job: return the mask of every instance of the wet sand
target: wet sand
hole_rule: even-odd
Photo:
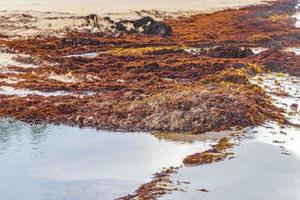
[[[274,200],[279,200],[283,199],[296,200],[300,198],[299,188],[300,186],[300,160],[298,156],[294,155],[290,156],[282,154],[282,150],[276,146],[252,139],[248,139],[241,142],[240,146],[234,148],[235,158],[219,163],[183,169],[176,175],[172,176],[172,181],[178,181],[190,182],[190,184],[183,184],[182,188],[187,192],[176,192],[160,198],[166,200],[176,200],[180,199],[185,200],[193,199],[214,200],[227,200],[238,199],[251,200],[255,199]],[[200,189],[205,189],[209,192],[201,192]]]
[[[175,182],[180,181],[189,182],[189,184],[185,184],[181,187],[188,192],[175,192],[160,199],[189,199],[197,196],[203,199],[212,200],[225,199],[223,200],[240,199],[250,200],[253,199],[276,200],[284,199],[295,200],[300,199],[300,193],[297,191],[300,186],[300,150],[299,146],[300,138],[300,129],[292,126],[281,127],[277,124],[273,122],[268,122],[262,126],[245,129],[246,137],[234,149],[229,152],[234,152],[234,158],[220,163],[195,167],[185,168],[181,169],[178,174],[175,175],[170,179]],[[261,85],[269,92],[277,106],[285,109],[287,118],[292,122],[299,124],[300,115],[299,111],[292,110],[290,106],[295,103],[299,104],[300,91],[299,78],[282,74],[267,74],[258,77],[263,79]],[[279,89],[289,94],[289,96],[277,96],[271,93]],[[205,189],[210,192],[201,192],[200,189]],[[280,85],[275,86],[275,82],[280,82]]]
[[[217,200],[222,199],[227,200],[238,199],[253,200],[251,199],[279,200],[283,199],[296,200],[300,197],[298,190],[300,186],[300,149],[299,145],[300,139],[300,128],[289,126],[282,127],[278,124],[274,122],[266,122],[264,125],[252,128],[247,128],[243,130],[244,135],[241,140],[235,140],[235,147],[227,152],[232,154],[229,158],[222,162],[209,164],[198,166],[192,166],[180,168],[176,174],[171,175],[170,180],[180,185],[181,191],[176,191],[169,193],[158,199],[169,200],[176,200],[180,199],[185,200],[194,199],[195,197],[207,200]],[[255,78],[254,83],[256,79],[264,80],[258,83],[265,88],[272,97],[276,106],[283,108],[289,121],[299,124],[300,114],[298,110],[291,109],[291,105],[300,103],[300,93],[299,77],[291,76],[284,74],[265,74]],[[273,92],[278,91],[279,87],[282,92],[286,92],[289,96],[282,96],[274,95]],[[280,85],[275,86],[275,82],[279,82]]]

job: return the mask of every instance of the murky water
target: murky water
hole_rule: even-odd
[[[199,141],[188,143],[159,139],[149,134],[138,133],[134,134],[120,133],[108,133],[108,132],[59,126],[48,125],[32,126],[17,122],[6,120],[0,120],[0,189],[1,199],[10,200],[30,199],[35,200],[110,200],[132,192],[140,185],[150,180],[152,174],[163,167],[172,166],[179,166],[186,155],[207,149],[209,146],[203,142]]]

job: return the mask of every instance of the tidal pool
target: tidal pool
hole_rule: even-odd
[[[28,125],[23,123],[5,119],[0,120],[0,187],[1,199],[10,200],[22,200],[26,199],[43,200],[110,200],[125,195],[132,192],[140,185],[150,180],[153,173],[157,172],[164,167],[181,165],[183,159],[186,155],[201,151],[208,149],[210,145],[201,141],[188,142],[160,139],[152,135],[143,133],[112,133],[90,129],[82,129],[63,126],[45,125]]]

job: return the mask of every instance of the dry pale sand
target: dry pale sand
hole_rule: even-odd
[[[262,0],[162,0],[164,1],[158,0],[8,0],[0,0],[0,26],[5,28],[0,30],[0,34],[6,35],[12,38],[19,37],[29,37],[48,34],[53,35],[64,35],[67,31],[76,29],[79,30],[90,28],[82,26],[84,22],[80,16],[84,16],[92,13],[101,16],[109,16],[113,19],[134,19],[139,18],[142,16],[150,16],[158,18],[174,17],[197,14],[201,12],[210,12],[227,8],[239,7],[262,2]],[[139,11],[138,13],[134,11]]]
[[[102,14],[100,13],[115,12],[124,12],[140,10],[149,10],[154,9],[167,11],[171,12],[176,11],[189,11],[193,10],[206,12],[206,11],[219,9],[231,7],[242,6],[253,4],[261,2],[261,0],[8,0],[0,0],[0,8],[3,10],[35,10],[40,11],[63,12],[68,12],[83,15],[93,13]]]

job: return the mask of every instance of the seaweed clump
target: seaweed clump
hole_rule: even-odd
[[[135,101],[129,104],[128,109],[123,113],[128,113],[127,118],[119,120],[125,127],[128,122],[132,123],[132,115],[136,120],[135,124],[130,124],[128,128],[132,126],[144,130],[171,131],[180,132],[191,131],[196,134],[202,133],[208,131],[216,131],[227,130],[234,126],[241,127],[254,126],[262,123],[268,119],[272,119],[283,122],[284,120],[279,111],[272,103],[270,98],[266,94],[263,89],[258,86],[250,84],[246,70],[232,69],[228,69],[218,74],[199,81],[187,86],[178,86],[165,92],[141,100]]]
[[[231,154],[226,152],[226,150],[233,147],[233,144],[226,138],[221,138],[223,139],[219,140],[217,144],[215,145],[210,149],[206,151],[187,156],[183,161],[183,163],[187,166],[196,165],[200,165],[209,164],[214,162],[218,162],[223,160],[230,155],[233,155]]]
[[[227,130],[233,127],[243,127],[260,125],[267,120],[275,120],[281,123],[286,123],[280,110],[273,105],[270,98],[262,88],[249,82],[249,77],[259,73],[273,71],[287,72],[299,76],[300,61],[297,55],[279,50],[281,46],[298,46],[300,31],[295,26],[291,15],[295,13],[296,0],[279,0],[258,5],[237,9],[231,9],[207,14],[163,20],[172,27],[172,34],[167,37],[157,34],[142,34],[138,32],[118,34],[70,31],[64,37],[46,36],[39,36],[32,38],[5,40],[0,41],[11,53],[15,52],[29,55],[32,59],[18,58],[17,62],[38,64],[37,68],[24,68],[16,66],[8,66],[8,70],[15,73],[1,74],[0,86],[6,86],[18,89],[36,90],[45,92],[68,91],[71,95],[59,96],[49,96],[33,95],[24,97],[1,94],[0,99],[0,116],[13,118],[32,123],[46,123],[64,124],[110,130],[131,131],[189,132],[200,134],[207,131],[218,131]],[[153,22],[151,18],[144,18],[143,20],[132,22],[137,29]],[[266,47],[271,49],[254,56],[251,47]],[[98,17],[93,15],[86,18],[92,26],[97,24]],[[195,49],[196,53],[191,53],[190,49]]]
[[[258,62],[265,66],[265,72],[279,72],[288,73],[295,76],[300,76],[300,69],[299,65],[300,61],[300,57],[293,52],[287,52],[279,50],[269,50],[264,52],[263,52],[256,58]]]
[[[165,91],[145,97],[140,99],[132,98],[130,94],[117,99],[113,96],[102,95],[90,96],[79,98],[75,96],[58,96],[46,97],[40,96],[18,97],[2,96],[0,103],[1,107],[1,116],[12,116],[20,120],[32,123],[46,122],[59,124],[63,123],[85,127],[92,127],[111,130],[142,131],[156,131],[191,132],[198,134],[208,131],[218,131],[227,130],[233,127],[244,127],[262,124],[265,120],[272,119],[283,123],[284,119],[280,112],[280,110],[273,105],[271,99],[266,94],[262,88],[249,82],[249,75],[245,69],[238,69],[230,68],[215,75],[211,75],[204,79],[188,84],[178,84]]]
[[[118,198],[118,200],[132,200],[136,199],[145,200],[153,200],[173,191],[181,191],[182,189],[175,186],[175,184],[170,180],[170,176],[177,173],[178,169],[178,168],[174,167],[170,167],[162,171],[154,174],[152,181],[142,185],[136,190],[134,194],[130,194],[124,197]]]

